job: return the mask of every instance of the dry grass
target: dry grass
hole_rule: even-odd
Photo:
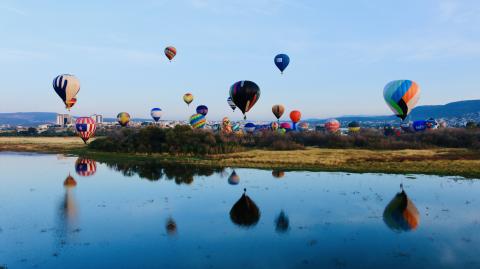
[[[80,138],[76,137],[0,137],[0,151],[22,151],[45,152],[66,152],[75,149],[79,149],[85,147],[84,143]]]

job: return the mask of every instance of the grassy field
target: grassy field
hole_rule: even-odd
[[[412,174],[416,173],[460,176],[480,178],[480,152],[466,149],[452,149],[448,148],[419,150],[376,150],[308,148],[304,150],[283,151],[251,150],[243,152],[221,155],[213,155],[200,158],[162,154],[147,155],[143,154],[127,154],[92,152],[86,149],[82,141],[77,137],[58,138],[0,137],[0,151],[26,151],[37,152],[70,153],[79,154],[101,159],[117,159],[154,160],[166,162],[190,163],[197,165],[242,167],[269,169],[328,171],[396,173]]]

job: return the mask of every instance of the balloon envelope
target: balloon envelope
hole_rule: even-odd
[[[166,56],[170,61],[175,57],[177,52],[176,48],[172,46],[169,46],[165,48],[164,52]]]
[[[420,132],[426,130],[427,126],[427,122],[424,120],[417,120],[419,121],[414,121],[412,125],[414,130],[417,132]]]
[[[384,98],[387,104],[396,116],[397,116],[404,120],[415,106],[417,103],[419,98],[420,90],[419,86],[414,81],[408,80],[397,80],[389,83],[385,86],[384,91]]]
[[[284,106],[279,104],[275,105],[273,105],[272,108],[272,112],[275,116],[277,119],[281,119],[280,118],[283,114],[285,110]]]
[[[289,64],[290,60],[289,56],[285,54],[279,54],[275,56],[274,61],[275,64],[279,70],[280,70],[282,74],[283,72]]]
[[[183,98],[184,102],[188,105],[193,101],[194,97],[191,93],[188,93],[184,94]]]
[[[245,124],[244,128],[246,132],[251,133],[253,133],[255,131],[256,127],[256,125],[255,124],[250,122],[250,123]]]
[[[85,143],[92,137],[94,136],[96,129],[96,125],[94,120],[90,117],[81,117],[76,119],[75,127],[78,134],[82,139]]]
[[[240,178],[234,170],[229,177],[228,179],[228,183],[232,185],[236,185],[239,184],[240,180]]]
[[[296,123],[300,121],[301,117],[301,112],[297,110],[294,110],[290,112],[290,118],[293,123]]]
[[[153,108],[151,111],[151,117],[155,120],[153,121],[158,122],[160,119],[162,115],[162,110],[159,108]]]
[[[243,227],[249,227],[255,225],[259,221],[260,217],[260,211],[256,204],[250,199],[250,197],[243,193],[240,199],[235,203],[230,212],[230,217],[233,223]]]
[[[336,133],[339,129],[340,128],[340,124],[338,120],[334,119],[329,119],[325,124],[325,128],[328,132],[332,133]]]
[[[228,97],[227,100],[227,102],[230,107],[234,112],[236,108],[236,106],[231,97]]]
[[[193,115],[190,118],[190,125],[195,129],[199,129],[204,128],[205,124],[206,124],[206,120],[204,115],[198,113]]]
[[[117,120],[119,124],[123,127],[127,126],[130,121],[130,117],[129,113],[125,112],[120,112],[117,116]]]
[[[280,128],[287,129],[291,129],[291,124],[287,122],[284,122],[280,124]]]
[[[196,112],[199,114],[201,114],[205,116],[208,114],[208,107],[204,105],[199,105],[198,107],[197,105]]]
[[[233,84],[230,89],[230,96],[237,107],[241,110],[244,115],[253,107],[258,100],[260,96],[260,89],[257,84],[251,81],[243,80],[245,81],[239,81]]]
[[[54,78],[53,83],[53,87],[58,96],[59,96],[66,106],[68,108],[72,107],[75,104],[76,100],[72,100],[78,93],[80,89],[80,83],[78,79],[74,76],[69,74],[63,74]]]

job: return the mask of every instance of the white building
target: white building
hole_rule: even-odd
[[[103,122],[103,116],[101,115],[95,114],[90,117],[94,120],[96,120],[94,121],[98,124],[102,124]]]
[[[64,126],[73,124],[73,118],[68,114],[57,114],[56,123],[57,125]]]

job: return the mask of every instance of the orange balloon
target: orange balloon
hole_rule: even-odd
[[[297,110],[294,110],[290,112],[290,118],[293,123],[296,123],[300,121],[301,117],[301,112]]]

